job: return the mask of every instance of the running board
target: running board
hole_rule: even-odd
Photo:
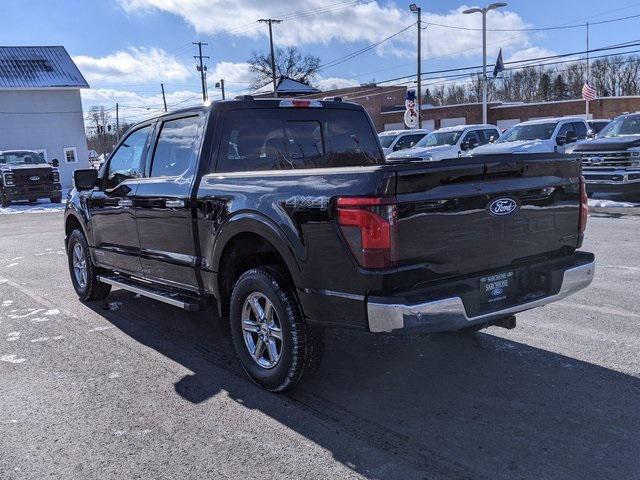
[[[191,299],[171,292],[155,289],[150,286],[144,286],[138,283],[123,277],[98,276],[99,281],[155,300],[178,307],[187,311],[196,311],[200,310],[200,305],[195,299]]]

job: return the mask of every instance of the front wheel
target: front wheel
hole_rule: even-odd
[[[86,238],[81,230],[77,229],[70,234],[68,242],[67,249],[69,269],[73,286],[80,299],[84,301],[99,300],[106,298],[109,294],[111,289],[111,285],[103,283],[98,280],[98,275],[97,268],[92,262]]]
[[[267,267],[253,269],[244,273],[235,284],[231,297],[230,320],[231,333],[236,353],[245,372],[259,386],[273,392],[282,392],[290,389],[314,372],[319,364],[323,348],[322,332],[309,326],[303,321],[300,308],[296,297],[286,278],[277,268]]]

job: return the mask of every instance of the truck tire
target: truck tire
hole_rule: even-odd
[[[321,359],[323,348],[322,331],[311,327],[303,321],[299,304],[292,287],[277,267],[262,267],[249,270],[239,277],[233,288],[230,305],[230,327],[235,351],[246,374],[260,387],[273,392],[283,392],[291,389],[312,374],[317,368]]]
[[[0,195],[0,206],[3,208],[7,208],[11,205],[11,201],[8,200],[4,195]]]
[[[109,294],[111,289],[111,285],[103,283],[98,280],[98,269],[92,262],[86,238],[81,230],[77,229],[70,234],[67,247],[68,263],[73,286],[80,299],[84,301],[101,300],[106,298]]]
[[[61,203],[62,201],[62,196],[60,195],[53,197],[50,198],[50,202],[56,204]]]

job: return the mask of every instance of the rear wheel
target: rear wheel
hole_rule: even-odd
[[[80,299],[86,301],[97,300],[101,300],[107,297],[111,289],[111,285],[103,283],[98,280],[98,269],[92,262],[86,238],[81,230],[77,229],[70,234],[67,247],[68,261],[71,278],[74,288]]]
[[[279,270],[270,267],[248,270],[239,278],[234,287],[231,300],[230,317],[230,325],[235,351],[245,372],[257,385],[274,392],[281,392],[292,388],[313,373],[319,365],[323,348],[322,332],[307,325],[303,320],[298,302],[292,288]]]

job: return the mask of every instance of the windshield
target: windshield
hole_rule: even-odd
[[[413,148],[419,148],[439,146],[446,145],[455,145],[463,132],[463,129],[458,131],[436,132],[431,132],[417,143]]]
[[[517,125],[509,129],[496,143],[501,143],[528,140],[547,140],[551,138],[556,127],[557,123],[552,123],[530,124]]]
[[[609,137],[613,137],[627,135],[640,135],[640,116],[636,115],[633,116],[619,117],[608,124],[597,136],[598,138]]]
[[[389,148],[393,142],[397,137],[397,135],[379,135],[380,145],[381,143],[382,148]]]
[[[12,152],[6,152],[0,153],[0,164],[19,165],[46,164],[46,163],[41,154],[36,152],[26,151],[16,151]]]

